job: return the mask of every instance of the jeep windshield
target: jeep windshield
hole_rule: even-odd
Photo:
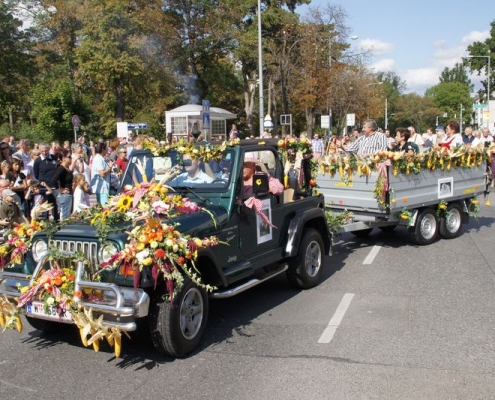
[[[213,191],[226,190],[229,186],[232,173],[234,154],[232,150],[227,150],[223,155],[221,159],[208,161],[208,162],[198,159],[194,159],[187,154],[181,155],[175,151],[171,151],[165,155],[156,156],[146,151],[133,151],[130,156],[129,162],[126,171],[121,180],[121,186],[130,185],[134,186],[145,181],[143,175],[146,175],[146,181],[153,179],[158,182],[169,176],[169,180],[164,182],[164,185],[178,189],[186,187],[195,189],[193,191]]]

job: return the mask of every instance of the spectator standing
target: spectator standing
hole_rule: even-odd
[[[42,215],[44,215],[44,219],[47,219],[48,215],[46,208],[44,208],[43,204],[49,204],[46,197],[52,194],[51,190],[45,183],[41,183],[33,178],[28,181],[28,188],[25,195],[25,200],[29,206],[30,212],[29,214],[32,220],[39,220]]]
[[[61,149],[59,164],[56,169],[53,176],[52,181],[57,189],[57,199],[60,215],[60,220],[66,219],[72,214],[73,192],[73,174],[70,168],[72,161],[70,151],[66,149]]]
[[[323,147],[324,145],[322,140],[319,136],[319,134],[315,133],[312,140],[312,149],[314,158],[319,159],[321,156],[323,152]]]
[[[33,170],[34,178],[41,183],[45,183],[51,190],[52,193],[46,193],[47,202],[53,205],[53,216],[55,220],[58,220],[58,209],[56,199],[56,189],[53,182],[53,176],[58,165],[57,161],[50,153],[50,146],[46,143],[42,143],[39,145],[40,151],[40,156],[33,162]]]
[[[105,143],[96,143],[95,150],[95,155],[92,162],[91,169],[91,190],[96,196],[97,203],[102,205],[106,204],[108,200],[110,191],[110,176],[113,163],[108,164],[105,158],[108,151]]]
[[[29,215],[29,209],[28,204],[25,200],[25,193],[28,187],[26,174],[24,172],[24,165],[22,159],[21,159],[13,155],[10,174],[8,178],[11,182],[11,189],[19,196],[21,209],[25,216]]]
[[[366,156],[374,154],[381,150],[387,150],[388,143],[387,138],[384,133],[377,132],[377,125],[375,120],[369,119],[364,121],[363,126],[363,130],[364,134],[359,137],[358,139],[348,146],[344,147],[345,152],[346,151],[355,153],[359,156]]]
[[[229,133],[229,140],[232,140],[238,138],[239,134],[236,124],[232,124],[231,129]]]
[[[52,141],[51,144],[50,150],[50,154],[57,160],[58,160],[61,149],[60,143],[57,141]]]
[[[24,167],[23,169],[23,173],[28,177],[26,178],[31,178],[30,173],[28,166],[31,160],[30,151],[30,143],[29,139],[22,139],[19,143],[19,150],[13,154],[13,157],[16,157],[22,159]]]
[[[118,167],[119,167],[120,171],[119,175],[120,175],[125,172],[128,163],[127,156],[127,151],[125,147],[120,147],[118,150],[118,157],[115,162]]]
[[[79,174],[74,176],[74,181],[73,204],[73,211],[74,213],[83,211],[90,207],[88,196],[89,188],[89,184],[86,180],[84,174]]]
[[[73,146],[74,147],[72,158],[72,170],[74,175],[80,174],[84,174],[87,182],[89,183],[91,180],[91,170],[88,164],[87,156],[83,144],[78,143]]]
[[[30,161],[26,164],[26,168],[28,171],[28,172],[27,176],[31,179],[35,178],[34,177],[33,165],[35,160],[40,156],[40,150],[35,148],[31,150],[30,150],[29,154],[30,158]]]
[[[12,229],[15,225],[23,222],[27,222],[18,205],[15,200],[16,193],[10,189],[7,188],[2,191],[2,203],[0,206],[0,219],[3,220],[8,219],[9,224],[6,228]]]
[[[3,141],[1,142],[0,143],[0,162],[6,160],[6,161],[11,162],[11,149],[8,143],[4,141]]]

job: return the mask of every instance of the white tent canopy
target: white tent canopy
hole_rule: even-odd
[[[187,104],[165,112],[166,126],[166,132],[168,136],[170,133],[173,139],[184,138],[189,139],[194,136],[197,137],[203,130],[202,122],[203,120],[202,105],[192,104]],[[227,127],[226,121],[229,119],[236,119],[237,115],[230,112],[224,109],[216,107],[210,107],[210,133],[214,139],[226,139]]]

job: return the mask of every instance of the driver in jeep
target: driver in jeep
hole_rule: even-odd
[[[163,183],[167,183],[173,186],[188,186],[209,183],[213,182],[213,178],[201,170],[200,165],[200,160],[192,157],[187,154],[183,154],[183,163],[185,172],[181,173],[176,169],[171,169],[169,176],[165,178]]]

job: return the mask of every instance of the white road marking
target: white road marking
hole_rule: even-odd
[[[373,246],[373,247],[368,255],[363,262],[363,264],[371,264],[381,248],[383,244],[384,243],[378,243],[377,245]]]
[[[354,296],[354,293],[346,293],[343,297],[340,303],[331,319],[319,339],[317,343],[330,343],[346,312]]]

